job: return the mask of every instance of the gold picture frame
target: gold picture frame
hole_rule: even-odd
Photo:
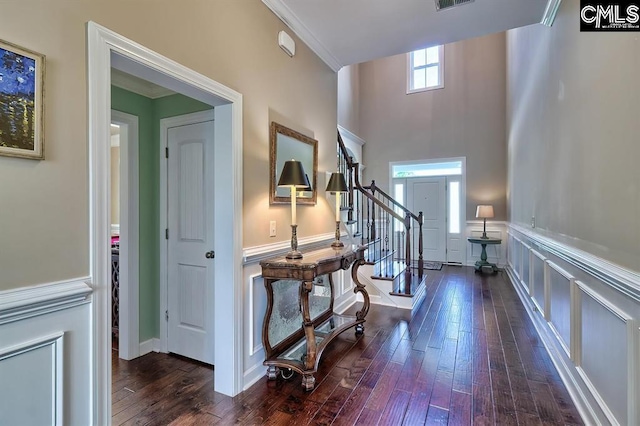
[[[0,155],[30,159],[44,159],[44,92],[45,56],[41,54],[5,41],[0,40]]]
[[[277,183],[285,161],[293,159],[301,162],[311,185],[311,191],[299,191],[297,197],[297,204],[304,204],[315,205],[317,201],[317,173],[318,151],[318,141],[273,121],[270,128],[270,185],[269,200],[270,204],[287,204],[291,203],[289,188],[278,188]]]

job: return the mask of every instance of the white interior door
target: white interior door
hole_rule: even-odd
[[[407,179],[407,198],[409,210],[416,213],[423,211],[423,256],[425,260],[446,262],[446,177],[426,177],[424,178],[415,178]],[[414,259],[417,259],[417,237],[414,252]],[[413,232],[417,232],[417,226],[415,226]]]
[[[169,128],[167,136],[169,153],[167,166],[168,174],[167,212],[168,228],[168,314],[167,342],[169,351],[210,364],[214,364],[214,261],[213,255],[214,241],[214,170],[214,121],[198,123]]]

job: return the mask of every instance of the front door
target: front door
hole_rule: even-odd
[[[446,260],[446,194],[446,177],[426,177],[424,178],[415,178],[407,179],[407,198],[409,210],[416,213],[422,211],[423,215],[423,256],[425,260],[445,262]],[[414,249],[414,259],[418,259],[417,242]],[[418,232],[418,227],[414,226],[413,233]]]
[[[167,314],[168,328],[168,351],[210,364],[214,364],[214,252],[214,198],[213,190],[214,170],[214,121],[209,121],[169,128],[167,136],[168,143],[167,210],[168,228],[168,310]]]

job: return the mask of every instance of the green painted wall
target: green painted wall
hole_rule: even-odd
[[[139,294],[140,324],[139,337],[141,342],[159,336],[159,287],[160,267],[159,263],[160,243],[159,221],[160,213],[159,201],[160,191],[159,183],[160,135],[160,119],[211,109],[211,106],[179,94],[169,96],[153,100],[117,87],[111,87],[112,109],[138,116],[139,122],[139,169],[140,237]]]

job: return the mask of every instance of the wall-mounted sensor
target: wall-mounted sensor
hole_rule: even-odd
[[[295,54],[295,43],[293,39],[284,31],[280,31],[278,35],[278,43],[281,48],[292,58]]]

